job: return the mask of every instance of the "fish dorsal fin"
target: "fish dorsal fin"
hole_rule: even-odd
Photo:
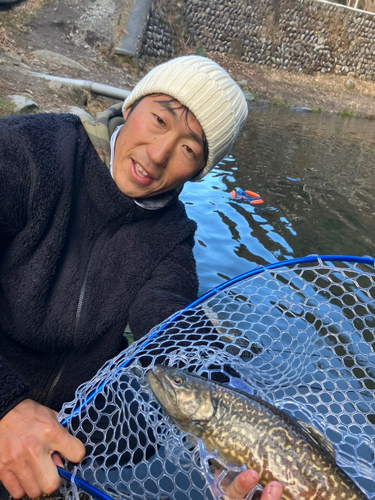
[[[299,424],[305,431],[319,446],[319,447],[335,461],[336,459],[335,448],[326,436],[322,432],[312,425],[305,422],[299,419],[296,419]]]

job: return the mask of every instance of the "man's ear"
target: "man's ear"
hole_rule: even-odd
[[[131,108],[131,106],[130,106],[124,111],[123,116],[124,120],[126,120]]]

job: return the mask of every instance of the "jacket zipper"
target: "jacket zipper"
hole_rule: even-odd
[[[82,308],[88,276],[93,254],[93,248],[90,257],[86,269],[79,296],[75,319],[73,331],[73,339],[78,326],[81,315]],[[64,369],[67,363],[68,355],[67,355],[64,360],[61,366],[48,391],[47,395],[44,399],[45,405],[47,406],[51,399],[55,389],[62,375]]]
[[[51,385],[45,398],[44,399],[44,405],[47,406],[50,402],[56,386],[60,379],[67,362],[67,358],[66,356],[58,372]]]
[[[89,261],[87,265],[84,277],[81,288],[77,307],[75,320],[73,332],[73,338],[78,328],[79,321],[80,321],[83,302],[85,294],[87,281],[88,280],[89,268],[90,270],[93,254],[93,248],[90,255]]]

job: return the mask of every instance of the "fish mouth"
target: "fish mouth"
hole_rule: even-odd
[[[150,383],[152,382],[155,384],[162,386],[162,383],[158,375],[160,374],[160,367],[156,366],[151,367],[146,373],[148,379]]]
[[[147,371],[147,375],[149,379],[151,377],[154,379],[160,384],[163,385],[162,382],[163,380],[161,375],[164,371],[161,365],[155,365]]]
[[[156,398],[161,405],[165,406],[176,403],[176,394],[167,377],[163,376],[164,372],[164,367],[161,365],[156,365],[148,370],[146,374],[152,390]]]

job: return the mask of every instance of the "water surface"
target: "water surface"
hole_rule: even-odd
[[[375,188],[374,169],[375,143],[375,122],[365,119],[343,117],[324,113],[319,114],[272,106],[257,106],[250,109],[248,119],[230,155],[199,183],[187,183],[182,194],[189,216],[198,222],[195,251],[200,281],[200,294],[228,279],[261,265],[311,254],[375,255]],[[259,193],[264,201],[262,205],[255,206],[233,199],[230,194],[235,187],[242,187]]]

